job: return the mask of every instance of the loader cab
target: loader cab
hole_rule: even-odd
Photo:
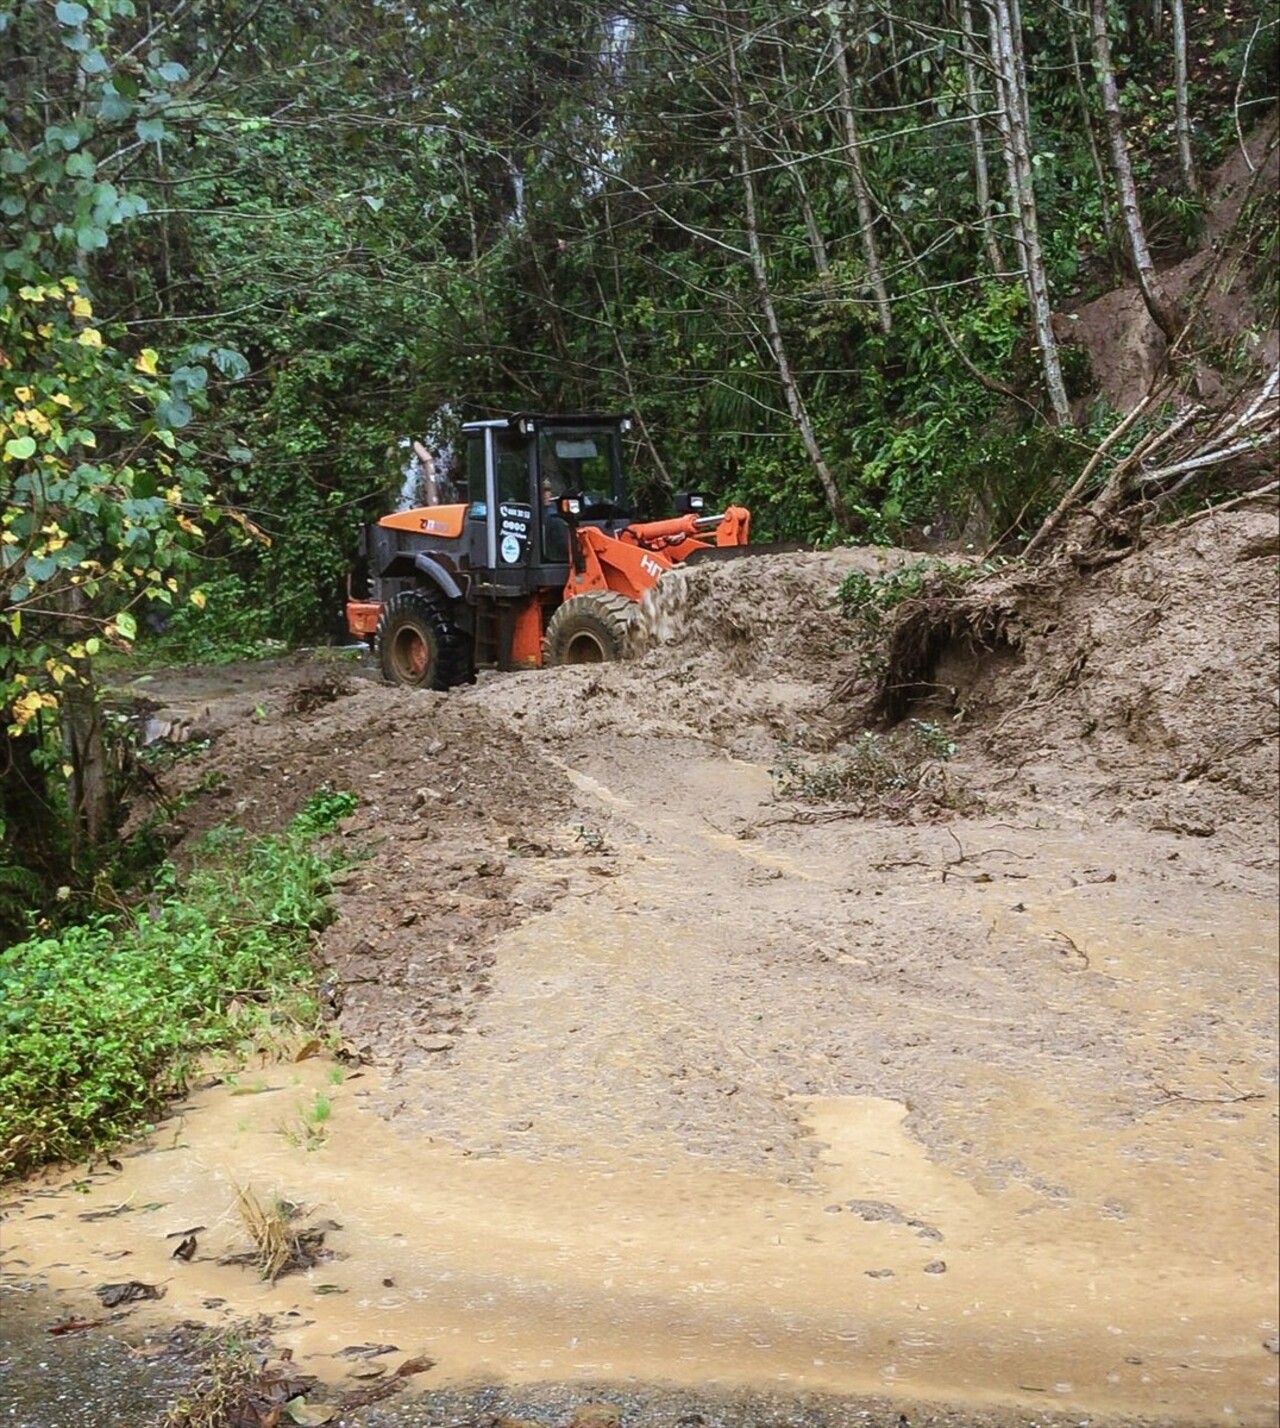
[[[571,532],[557,508],[561,497],[577,497],[581,522],[616,531],[631,517],[623,477],[620,439],[631,423],[624,417],[599,415],[549,416],[525,413],[504,419],[469,423],[464,426],[468,491],[468,542],[471,568],[492,593],[516,595],[565,584],[569,574]]]

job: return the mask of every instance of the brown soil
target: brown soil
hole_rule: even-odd
[[[344,1045],[366,1063],[342,1081],[319,1059],[261,1070],[261,1096],[207,1086],[147,1153],[87,1178],[78,1198],[52,1182],[16,1208],[28,1274],[67,1292],[107,1277],[168,1280],[167,1315],[209,1320],[264,1311],[307,1370],[340,1379],[342,1345],[383,1340],[438,1361],[418,1415],[359,1420],[423,1424],[468,1383],[553,1384],[642,1406],[650,1384],[773,1405],[758,1422],[935,1422],[1270,1423],[1276,1406],[1276,1220],[1277,520],[1255,509],[1204,520],[1073,586],[996,579],[1007,639],[999,650],[944,649],[928,706],[911,711],[934,730],[926,799],[843,783],[837,802],[780,796],[772,769],[806,769],[795,791],[821,793],[823,769],[859,767],[838,699],[862,656],[833,602],[842,575],[900,564],[898,551],[764,557],[684,572],[648,613],[649,649],[624,665],[493,676],[446,696],[387,689],[363,666],[310,659],[154,680],[160,723],[212,739],[163,775],[177,846],[221,821],[277,829],[319,785],[355,790],[362,800],[341,841],[355,855],[320,947]],[[334,1263],[263,1286],[215,1260],[237,1246],[233,1187],[251,1182],[333,1215]],[[121,1201],[166,1209],[116,1223],[109,1247],[76,1216]],[[166,1232],[208,1224],[208,1254],[175,1268]],[[333,1116],[308,1149],[299,1108],[319,1091],[333,1097]],[[824,1417],[775,1407],[787,1393],[824,1394]],[[129,1275],[98,1262],[126,1243]],[[626,1422],[663,1421],[656,1396]]]
[[[1231,375],[1253,363],[1261,373],[1270,370],[1280,355],[1280,335],[1274,325],[1274,294],[1266,284],[1257,290],[1254,259],[1240,247],[1237,226],[1246,201],[1274,194],[1280,179],[1280,149],[1277,145],[1278,117],[1273,113],[1208,176],[1204,245],[1198,252],[1162,269],[1159,275],[1165,293],[1195,325],[1192,341],[1183,344],[1183,359],[1192,358],[1197,398],[1216,405],[1226,398],[1235,382]],[[1078,405],[1081,421],[1098,399],[1122,413],[1138,405],[1166,369],[1167,342],[1147,310],[1136,284],[1114,289],[1070,312],[1054,315],[1055,332],[1061,341],[1083,347],[1089,358],[1094,390]]]

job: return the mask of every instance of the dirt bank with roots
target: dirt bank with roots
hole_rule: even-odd
[[[386,1345],[437,1361],[401,1411],[374,1406],[343,1420],[374,1426],[500,1413],[476,1383],[508,1384],[502,1404],[548,1426],[589,1397],[614,1403],[624,1423],[917,1423],[1270,1424],[1276,1399],[1277,522],[1274,510],[1236,510],[1157,537],[1131,557],[1078,580],[1008,570],[946,588],[897,690],[895,729],[858,718],[885,706],[884,671],[835,602],[850,571],[877,578],[917,560],[903,551],[856,550],[710,564],[666,580],[646,615],[648,646],[625,664],[487,677],[448,696],[388,689],[365,663],[312,659],[155,677],[156,724],[208,742],[157,776],[178,854],[215,823],[278,828],[319,784],[356,790],[362,802],[340,837],[353,859],[316,952],[350,1080],[327,1078],[318,1060],[262,1072],[268,1094],[238,1098],[227,1084],[205,1086],[146,1154],[29,1192],[11,1211],[28,1279],[72,1294],[120,1272],[103,1258],[127,1249],[131,1275],[167,1283],[163,1304],[136,1306],[116,1332],[136,1335],[176,1317],[225,1325],[253,1312],[332,1396],[354,1387],[343,1345]],[[277,1190],[325,1217],[335,1261],[266,1286],[219,1262],[244,1247],[232,1208],[243,1184]],[[320,1088],[332,1105],[322,1133],[300,1151],[293,1101]],[[208,1225],[193,1261],[176,1266],[167,1231]],[[125,1202],[165,1208],[116,1221],[107,1240],[91,1213]]]

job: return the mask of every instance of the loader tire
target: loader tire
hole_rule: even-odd
[[[433,690],[445,690],[466,680],[469,668],[465,639],[452,621],[447,600],[432,589],[401,591],[384,604],[379,617],[375,637],[382,675],[388,683]]]
[[[636,602],[619,593],[594,591],[569,599],[556,610],[548,624],[544,640],[544,664],[550,666],[611,662],[621,659],[627,650],[638,608]]]

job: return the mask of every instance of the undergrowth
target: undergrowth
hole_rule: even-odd
[[[835,803],[854,804],[858,813],[900,817],[931,811],[971,811],[977,803],[946,766],[958,750],[947,732],[934,723],[911,719],[900,729],[881,734],[865,730],[832,756],[806,756],[788,750],[771,772],[776,794],[781,797],[809,804]]]
[[[235,1047],[254,1037],[272,1017],[312,1025],[319,1014],[312,990],[311,935],[329,921],[328,893],[336,859],[316,849],[316,840],[355,808],[355,796],[325,789],[315,795],[282,835],[247,839],[237,829],[219,828],[205,838],[183,882],[171,864],[163,865],[147,904],[131,912],[94,918],[51,935],[33,937],[0,953],[0,1178],[21,1174],[48,1160],[73,1158],[105,1148],[142,1129],[170,1097],[182,1092],[193,1061],[211,1049]]]

